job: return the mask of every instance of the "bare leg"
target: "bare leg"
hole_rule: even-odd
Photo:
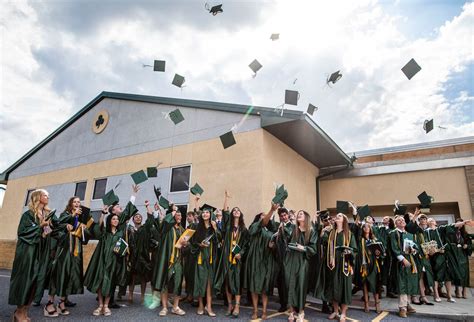
[[[103,306],[104,302],[103,304],[103,298],[101,290],[101,288],[99,288],[97,292],[98,298],[99,306]]]
[[[336,318],[339,313],[339,306],[338,302],[334,301],[332,303],[333,309],[333,313],[329,315],[329,319],[333,320],[334,319]]]
[[[212,313],[213,315],[212,308],[212,289],[211,282],[209,279],[208,281],[206,295],[207,307],[208,313]]]
[[[231,314],[233,309],[232,304],[232,295],[229,289],[229,287],[227,282],[226,280],[225,286],[226,296],[228,303],[227,315],[229,315]]]
[[[368,291],[367,282],[364,282],[363,284],[363,288],[364,306],[364,312],[369,312],[369,296]]]
[[[252,319],[257,319],[258,317],[258,294],[254,293],[251,293],[252,303],[253,310]]]
[[[238,316],[240,312],[240,302],[241,296],[239,295],[235,295],[235,306],[233,311],[233,315],[236,316]]]
[[[128,299],[129,303],[133,303],[133,294],[135,286],[135,275],[132,275],[131,280],[131,282],[129,286],[129,294]]]
[[[145,303],[144,302],[146,287],[146,281],[142,281],[141,284],[141,304]]]
[[[168,301],[168,291],[166,290],[162,290],[161,295],[161,300],[163,308],[163,309],[167,309]]]
[[[340,321],[344,321],[345,322],[346,315],[348,306],[346,305],[348,304],[341,304],[341,316]]]
[[[451,281],[446,281],[445,284],[446,290],[448,301],[451,300],[452,300],[451,287]]]
[[[439,291],[439,284],[436,280],[434,283],[434,299],[435,301],[439,301],[440,300]]]
[[[262,292],[262,320],[268,319],[267,318],[267,313],[268,297],[266,293]],[[258,302],[258,297],[257,300]]]

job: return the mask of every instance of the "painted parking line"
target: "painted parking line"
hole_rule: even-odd
[[[390,312],[384,311],[377,316],[377,317],[372,320],[372,322],[379,322],[386,317],[389,313]]]
[[[0,277],[10,278],[12,276],[6,275],[0,275]]]

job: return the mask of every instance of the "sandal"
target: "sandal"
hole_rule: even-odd
[[[208,310],[207,306],[206,308],[205,306],[204,311],[207,315],[211,317],[215,317],[216,315],[212,310]]]
[[[63,300],[61,300],[58,305],[57,308],[57,312],[58,310],[59,314],[64,315],[68,315],[71,313],[67,310],[66,306],[66,302]],[[61,308],[61,304],[65,305],[64,306],[64,309]]]
[[[426,297],[427,296],[420,296],[420,303],[427,305],[431,305],[430,306],[434,305],[434,304],[428,301]]]
[[[296,322],[304,322],[304,313],[300,313],[297,315]]]
[[[94,310],[92,314],[95,316],[99,316],[99,315],[103,314],[103,306],[101,305],[100,304],[98,308]]]
[[[339,319],[339,322],[345,322],[346,320],[346,316],[342,314],[341,315]]]
[[[45,317],[57,317],[59,315],[58,312],[57,312],[53,302],[49,301],[48,302],[44,308],[43,313]],[[51,305],[53,306],[53,310],[50,311],[46,308]]]
[[[158,315],[163,317],[167,315],[168,311],[168,310],[167,308],[163,308],[159,313],[160,314]]]
[[[369,313],[370,311],[369,307],[369,303],[368,302],[364,302],[364,311],[365,313]]]
[[[334,320],[339,318],[338,315],[338,313],[336,312],[334,312],[332,313],[328,316],[329,321],[330,320]]]
[[[289,315],[288,320],[289,322],[293,322],[295,319],[293,312],[292,311]]]
[[[104,316],[110,316],[111,314],[111,310],[106,306],[104,306],[103,311]]]
[[[238,302],[236,302],[234,308],[232,312],[232,317],[235,318],[239,318],[240,308],[240,303]],[[236,314],[236,310],[237,308],[237,312]]]
[[[254,320],[258,319],[258,311],[253,311],[253,313],[251,317],[252,320]]]
[[[231,306],[230,310],[229,308],[228,308],[225,314],[225,316],[229,317],[230,315],[231,317],[234,307]]]
[[[174,308],[174,306],[171,310],[172,313],[177,315],[182,316],[186,314],[184,310],[183,310],[179,307]]]
[[[376,308],[376,313],[378,313],[378,314],[382,312],[382,310],[380,306],[381,301],[379,300],[378,302],[377,300],[375,304]]]
[[[269,317],[267,317],[267,312],[265,311],[262,312],[261,320],[265,320]]]

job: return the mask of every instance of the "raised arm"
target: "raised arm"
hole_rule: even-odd
[[[225,190],[225,196],[224,200],[223,211],[229,211],[228,201],[231,197],[227,190]]]
[[[270,210],[266,213],[262,219],[261,224],[264,227],[266,227],[272,216],[274,212],[278,209],[279,205],[280,204],[274,204],[272,201]]]

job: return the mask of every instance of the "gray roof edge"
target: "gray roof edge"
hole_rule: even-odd
[[[8,180],[9,174],[34,154],[78,119],[86,113],[101,101],[106,98],[136,101],[150,103],[173,105],[195,108],[200,108],[245,114],[252,105],[248,105],[225,103],[185,99],[153,96],[113,92],[103,91],[54,131],[43,140],[31,149],[3,172],[0,175],[0,184],[6,184]],[[274,114],[274,108],[255,106],[250,114],[255,115],[269,115]],[[294,119],[299,119],[304,112],[293,110],[286,110],[286,115]]]

